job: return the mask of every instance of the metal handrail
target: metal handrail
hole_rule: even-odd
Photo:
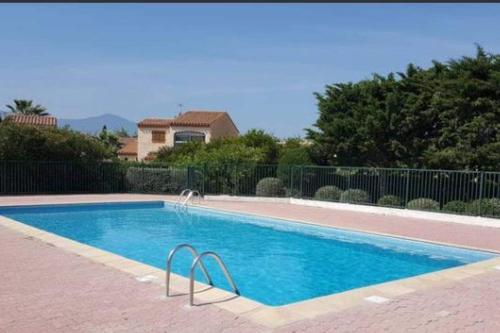
[[[201,202],[201,199],[202,197],[199,191],[197,190],[192,190],[191,192],[193,193],[192,197],[197,197],[198,199],[198,204],[202,203]]]
[[[197,264],[202,262],[203,257],[207,256],[211,256],[216,260],[223,272],[226,278],[230,284],[235,294],[240,295],[240,293],[233,279],[224,263],[220,257],[214,252],[210,251],[206,251],[197,256],[194,260],[190,269],[190,305],[193,306],[194,304],[194,272]]]
[[[170,277],[171,271],[171,267],[172,261],[174,256],[177,251],[183,248],[187,248],[191,253],[195,259],[199,257],[198,253],[197,252],[194,247],[189,244],[184,243],[184,244],[177,245],[175,248],[170,251],[167,259],[166,266],[166,276],[165,280],[166,286],[166,295],[168,298],[169,294]],[[212,279],[211,278],[208,273],[205,266],[204,266],[203,262],[200,262],[199,264],[202,271],[204,275],[207,280],[208,284],[213,285]]]
[[[193,197],[197,197],[198,201],[198,205],[199,203],[200,205],[202,196],[198,190],[184,189],[179,196],[179,197],[177,201],[174,206],[177,207],[182,207],[187,208],[190,199],[192,200]],[[183,200],[185,201],[181,201],[184,197],[187,192],[187,198]]]
[[[191,189],[184,189],[180,194],[177,201],[174,205],[174,206],[178,206],[180,203],[186,192],[188,193],[191,192]]]

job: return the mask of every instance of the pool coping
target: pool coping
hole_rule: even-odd
[[[280,306],[269,306],[242,296],[237,296],[227,291],[195,281],[195,304],[200,305],[209,304],[243,317],[257,324],[270,328],[277,328],[291,323],[325,314],[345,310],[359,305],[372,303],[385,303],[395,297],[438,286],[442,286],[471,277],[497,270],[500,264],[500,257],[498,257],[456,267],[437,271],[416,276],[377,284]],[[37,239],[71,253],[87,258],[92,261],[118,270],[131,276],[142,282],[153,283],[165,285],[165,271],[161,269],[45,231],[0,215],[0,225],[21,233],[29,237]],[[334,228],[337,228],[319,223],[243,212],[235,210],[207,207],[199,204],[194,207],[210,210],[249,215]],[[189,279],[180,275],[172,273],[170,284],[173,296],[187,295]],[[460,247],[467,249],[499,253],[496,251],[437,242],[389,234],[378,233],[355,229],[338,228],[344,230],[354,231],[449,246]],[[126,200],[120,202],[142,202],[163,201],[170,204],[176,201],[168,200]],[[87,201],[83,200],[75,204],[104,203],[101,201]],[[16,207],[50,205],[22,204]],[[64,202],[58,202],[54,205],[64,205]],[[1,207],[12,207],[12,205],[2,205]]]

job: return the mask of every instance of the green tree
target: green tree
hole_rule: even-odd
[[[311,160],[309,150],[305,147],[299,147],[286,150],[282,155],[279,160],[277,172],[278,177],[286,184],[290,184],[291,170],[291,166],[310,165],[314,164]]]
[[[271,134],[265,133],[265,131],[258,129],[249,129],[244,135],[240,136],[238,140],[245,146],[250,148],[257,149],[261,150],[265,156],[263,163],[270,164],[276,164],[278,161],[280,149],[277,138]]]
[[[198,151],[199,151],[203,148],[203,144],[198,141],[188,141],[186,143],[172,147],[167,147],[165,146],[159,149],[157,155],[157,161],[164,162],[175,165],[185,165],[186,161],[190,161]]]
[[[249,184],[253,177],[256,164],[262,164],[266,159],[266,154],[262,147],[251,147],[247,146],[238,138],[224,138],[215,140],[207,144],[193,141],[171,148],[163,148],[159,150],[157,157],[157,162],[165,162],[171,165],[180,166],[196,166],[204,170],[205,188],[208,191],[216,189],[217,192],[236,194],[249,190]]]
[[[166,162],[171,164],[184,166],[191,165],[196,165],[200,166],[208,164],[212,165],[258,163],[262,163],[265,159],[265,154],[263,150],[259,148],[248,147],[244,145],[237,139],[218,139],[207,144],[203,144],[198,142],[190,142],[171,148],[164,147],[158,151],[157,160],[162,162]]]
[[[371,79],[353,83],[340,83],[328,86],[323,94],[316,93],[320,115],[313,128],[308,130],[308,136],[313,142],[312,155],[317,162],[335,165],[394,167],[414,167],[497,170],[500,160],[500,56],[487,53],[479,46],[474,57],[464,57],[444,63],[434,61],[430,68],[423,69],[410,64],[404,73],[390,74],[386,76],[374,75]]]
[[[222,138],[214,140],[206,144],[198,142],[189,142],[171,148],[167,147],[163,147],[158,151],[157,160],[177,165],[185,165],[192,164],[196,165],[213,164],[227,164],[234,163],[243,164],[247,163],[252,164],[276,164],[279,154],[279,149],[278,141],[275,137],[260,130],[254,129],[237,138]]]
[[[128,132],[124,127],[122,127],[118,130],[116,130],[114,134],[118,137],[121,138],[127,138],[132,136],[128,133]]]
[[[98,134],[98,138],[107,149],[114,155],[115,155],[120,148],[121,147],[118,136],[113,133],[108,132],[107,127],[108,126],[104,125],[100,133]]]
[[[299,137],[289,137],[291,138],[287,138],[282,146],[282,152],[286,152],[287,150],[292,149],[299,148],[303,146],[303,140]]]
[[[49,114],[46,109],[46,108],[38,104],[37,105],[33,105],[33,101],[31,100],[16,100],[15,98],[13,105],[6,105],[6,106],[11,112],[26,115],[34,115],[45,116],[49,115]]]
[[[101,161],[111,157],[110,150],[96,138],[77,132],[68,129],[48,128],[18,125],[8,122],[2,122],[0,125],[0,160],[31,161],[75,161],[90,162]]]

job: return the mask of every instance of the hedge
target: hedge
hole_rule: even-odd
[[[187,186],[187,174],[185,169],[168,168],[130,167],[126,173],[126,177],[128,189],[133,192],[160,193],[169,193],[176,194],[178,193]]]

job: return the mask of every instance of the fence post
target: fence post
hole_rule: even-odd
[[[187,181],[186,188],[187,188],[191,189],[192,185],[192,166],[187,166]]]
[[[232,169],[230,173],[230,180],[231,178],[230,185],[232,188],[231,187],[230,191],[232,195],[237,196],[238,194],[238,186],[239,188],[238,181],[238,169],[239,171],[238,163],[234,163],[233,165],[232,163]]]
[[[145,193],[146,192],[145,179],[145,172],[144,161],[141,165],[141,169],[142,173],[141,171],[142,181],[142,193]]]
[[[300,182],[300,197],[302,200],[303,196],[303,173],[304,167],[305,166],[301,165]]]
[[[484,177],[484,172],[480,172],[479,192],[479,213],[478,211],[479,216],[482,216],[482,207],[483,203],[482,201],[483,195]]]
[[[352,170],[353,169],[349,168],[347,174],[347,186],[346,190],[350,190],[351,188],[351,178]],[[349,198],[348,199],[349,201]]]
[[[202,171],[201,169],[202,175],[202,196],[205,196],[205,179],[206,171],[207,167],[205,162],[203,165]]]
[[[407,176],[406,182],[405,195],[405,207],[407,206],[409,198],[409,187],[410,175],[410,171],[409,168],[406,172]]]

